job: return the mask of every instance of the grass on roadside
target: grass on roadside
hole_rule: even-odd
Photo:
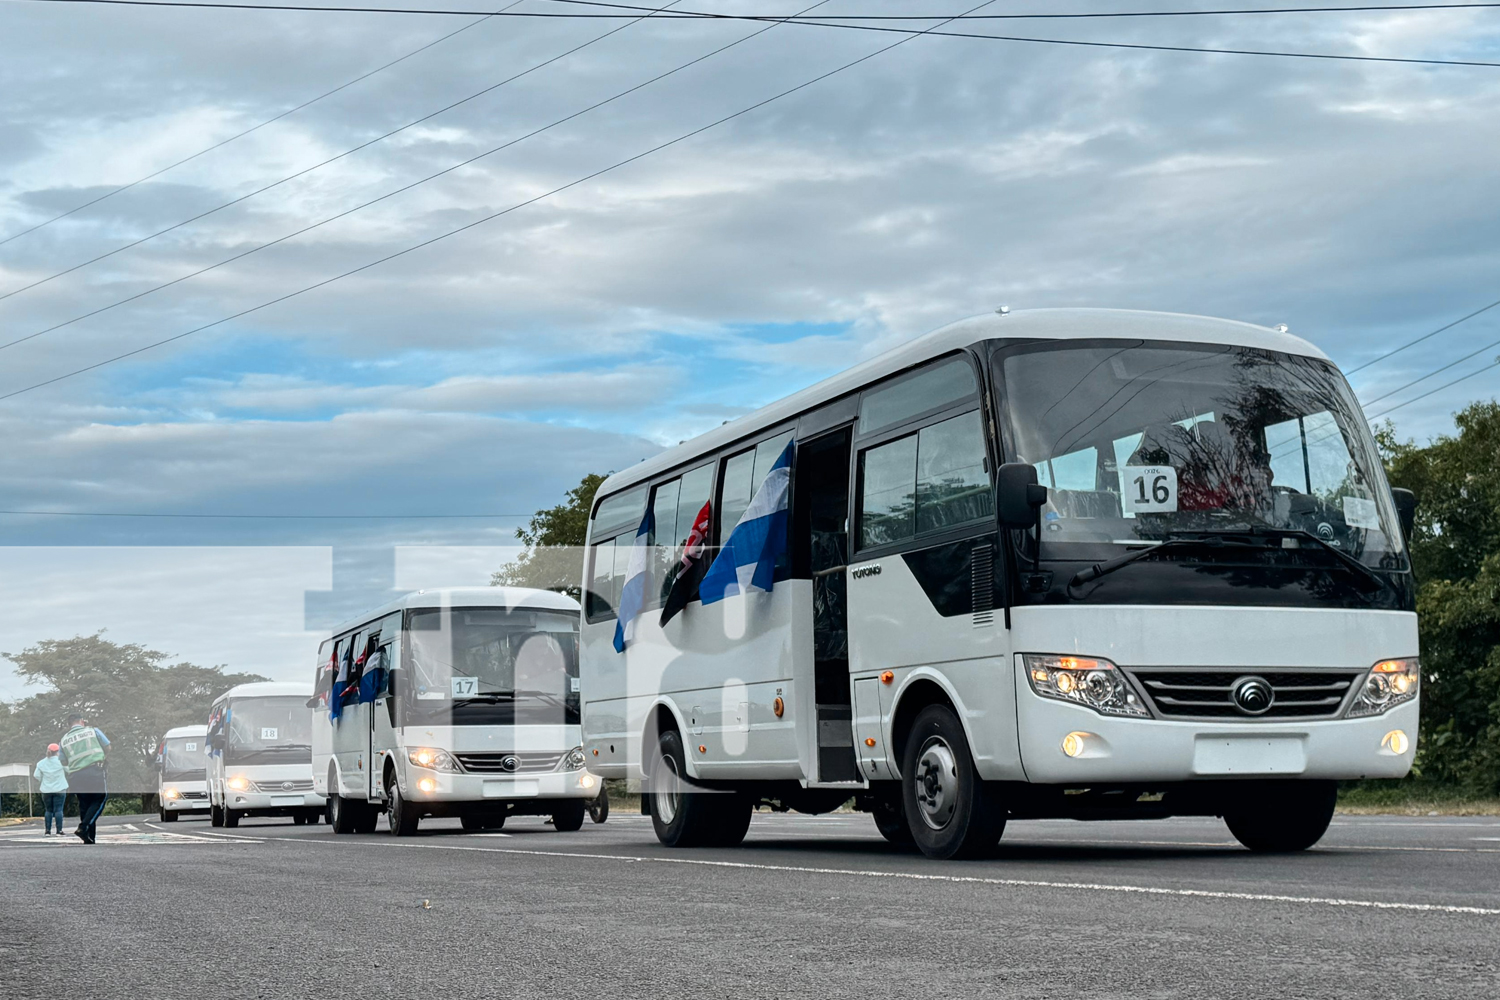
[[[1474,794],[1425,782],[1406,780],[1350,782],[1341,788],[1337,812],[1354,815],[1396,815],[1419,816],[1430,815],[1453,816],[1500,816],[1500,798]]]

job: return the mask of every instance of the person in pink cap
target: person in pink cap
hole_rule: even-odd
[[[52,743],[47,746],[47,756],[38,762],[34,770],[34,776],[38,781],[44,809],[45,835],[52,835],[54,817],[56,824],[56,835],[63,836],[63,806],[69,786],[65,767],[59,757],[60,744]]]

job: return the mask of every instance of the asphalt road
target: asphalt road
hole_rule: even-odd
[[[589,997],[1177,997],[1500,997],[1500,818],[1339,817],[1319,848],[1295,857],[1260,857],[1238,848],[1217,820],[1093,823],[1014,822],[993,861],[939,863],[888,848],[867,816],[757,815],[744,847],[669,851],[656,842],[646,818],[617,813],[605,824],[562,835],[536,818],[513,819],[501,834],[464,834],[454,821],[426,821],[418,838],[335,837],[328,828],[248,819],[236,831],[212,831],[205,822],[111,819],[94,847],[14,829],[0,832],[0,996],[17,998],[340,997],[352,998]]]

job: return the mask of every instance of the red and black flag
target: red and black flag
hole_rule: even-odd
[[[664,626],[690,602],[699,597],[699,586],[710,562],[705,553],[711,521],[711,503],[706,501],[696,516],[690,532],[684,543],[680,557],[672,571],[669,591],[660,616],[660,625]]]

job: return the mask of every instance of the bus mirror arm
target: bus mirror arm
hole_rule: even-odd
[[[1041,509],[1048,499],[1048,488],[1039,484],[1036,467],[1029,463],[1009,462],[1000,466],[997,477],[997,510],[1001,527],[1016,530],[1036,530],[1036,549],[1033,555],[1031,578],[1026,582],[1029,590],[1047,589],[1040,574]]]
[[[1417,502],[1417,498],[1411,490],[1403,488],[1392,488],[1391,492],[1398,515],[1401,529],[1405,538],[1409,541],[1414,531]]]

